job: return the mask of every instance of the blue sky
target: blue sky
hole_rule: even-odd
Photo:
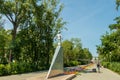
[[[80,38],[82,43],[83,47],[89,48],[90,52],[94,55],[92,56],[97,56],[96,49],[96,45],[99,45],[101,43],[100,39],[101,35],[105,34],[107,30],[109,33],[109,28],[107,27],[111,24],[115,23],[115,21],[113,19],[118,16],[119,16],[120,11],[116,11],[116,7],[115,0],[60,0],[60,2],[64,4],[64,8],[61,15],[65,22],[66,20],[67,24],[67,25],[64,26],[68,28],[68,31],[65,31],[65,29],[62,33],[64,39],[79,38]]]

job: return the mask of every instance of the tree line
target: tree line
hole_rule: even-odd
[[[63,8],[63,5],[58,1],[60,0],[0,0],[1,5],[0,6],[0,53],[0,73],[1,71],[0,75],[9,74],[13,74],[26,72],[35,71],[39,70],[48,69],[55,49],[54,42],[54,38],[58,31],[60,30],[67,29],[63,26],[67,23],[60,17],[60,14]],[[79,39],[73,39],[69,40],[66,40],[62,42],[63,47],[64,51],[64,62],[65,66],[72,66],[82,64],[88,63],[85,61],[79,61],[79,59],[86,59],[90,60],[92,57],[92,56],[88,48],[82,48],[82,45]],[[2,17],[6,17],[10,22],[12,25],[12,29],[10,30],[5,30],[4,27],[4,23],[5,23],[2,18]]]
[[[64,65],[67,66],[73,66],[86,64],[90,63],[91,59],[92,59],[92,55],[88,48],[83,48],[81,41],[79,38],[73,38],[70,40],[66,40],[62,42],[63,49],[64,59]]]
[[[101,44],[97,46],[97,51],[99,55],[99,56],[103,61],[114,62],[120,62],[120,17],[119,16],[114,19],[116,22],[117,23],[111,24],[109,26],[110,32],[106,32],[101,38]],[[116,9],[118,10],[120,4],[120,0],[116,0],[116,6],[117,4]]]
[[[0,55],[3,59],[3,57],[8,60],[3,60],[2,58],[4,64],[11,63],[13,60],[17,62],[25,62],[35,66],[35,69],[38,69],[42,67],[44,68],[48,68],[49,66],[50,60],[50,56],[53,52],[53,42],[54,37],[58,31],[64,29],[64,24],[67,22],[64,22],[62,18],[60,16],[61,11],[63,7],[63,5],[57,0],[11,0],[0,0],[1,5],[0,6],[0,11],[1,17],[5,17],[11,22],[12,26],[12,30],[9,30],[5,31],[5,30],[2,26],[2,21],[0,27],[1,25],[0,32],[1,30],[0,43],[1,41],[0,50]]]

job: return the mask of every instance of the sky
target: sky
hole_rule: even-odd
[[[97,56],[96,45],[97,45],[101,44],[100,37],[106,33],[106,31],[109,32],[109,30],[108,26],[111,24],[115,23],[114,18],[115,20],[115,17],[119,16],[120,12],[120,10],[118,11],[117,12],[116,7],[115,0],[59,0],[61,1],[59,2],[64,4],[64,7],[61,13],[61,17],[64,18],[62,19],[68,23],[64,26],[69,30],[64,30],[62,31],[62,35],[64,40],[74,38],[80,38],[83,48],[89,48],[90,52],[94,55],[92,56]],[[11,29],[11,24],[10,22],[6,20],[5,28],[10,29]]]
[[[119,16],[120,12],[116,10],[116,5],[115,0],[60,0],[60,2],[64,4],[64,8],[61,14],[62,19],[68,23],[64,26],[69,30],[63,30],[62,33],[64,39],[79,38],[81,39],[81,41],[83,48],[89,48],[90,52],[94,55],[92,56],[97,56],[96,45],[102,44],[100,40],[101,36],[105,34],[105,33],[110,31],[109,29],[109,25],[115,23],[114,18],[115,20],[115,17]]]

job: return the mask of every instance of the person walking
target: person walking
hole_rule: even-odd
[[[99,74],[100,72],[100,63],[98,61],[97,66],[97,70]]]

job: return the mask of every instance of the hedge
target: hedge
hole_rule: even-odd
[[[118,62],[102,62],[102,64],[104,67],[109,69],[113,71],[118,73],[119,75],[120,73],[120,63]]]
[[[20,63],[17,62],[13,63],[13,62],[9,64],[0,64],[0,76],[10,75],[15,74],[19,74],[23,73],[32,72],[40,70],[45,70],[46,68],[45,67],[41,67],[38,65],[33,64],[33,63],[19,62]]]

